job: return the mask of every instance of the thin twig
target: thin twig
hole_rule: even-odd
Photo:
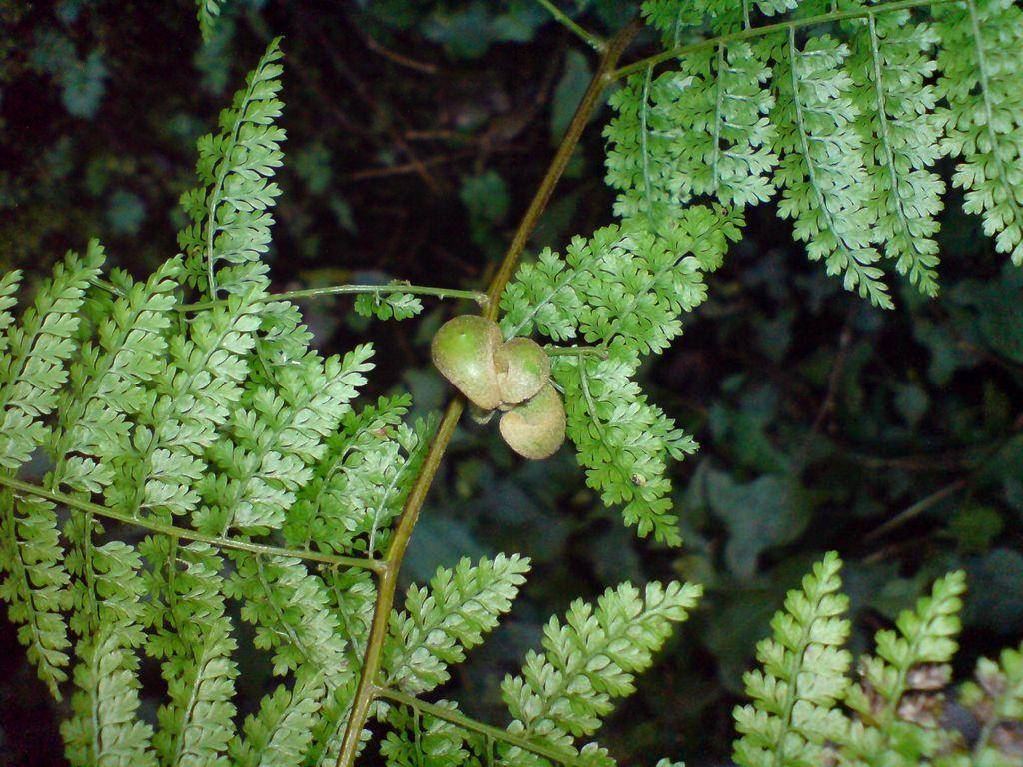
[[[606,40],[584,28],[562,11],[550,0],[535,0],[541,5],[552,15],[552,17],[585,42],[596,51],[603,53],[606,49],[608,44]]]
[[[825,420],[834,408],[837,395],[837,390],[843,371],[846,357],[852,338],[851,322],[857,308],[855,304],[848,312],[839,336],[836,354],[828,380],[826,394],[818,410],[810,430],[803,443],[798,462],[798,466],[802,467],[806,464],[813,441],[823,425]]]
[[[222,548],[239,550],[261,555],[291,557],[326,564],[365,569],[376,572],[382,572],[386,566],[377,560],[329,554],[304,550],[297,550],[205,534],[197,531],[151,520],[146,520],[97,504],[0,474],[0,484],[9,487],[16,493],[31,495],[46,499],[69,508],[113,520],[175,538],[207,543]]]
[[[364,32],[362,24],[356,23],[352,25],[358,30],[364,42],[369,49],[381,55],[399,65],[428,75],[435,75],[438,71],[438,67],[434,64],[421,62],[392,50],[380,43],[368,33]]]
[[[876,539],[899,527],[965,487],[968,482],[964,479],[960,479],[942,488],[911,505],[898,514],[865,535],[864,540],[868,542]]]
[[[354,182],[418,172],[420,168],[430,167],[477,156],[477,150],[472,149],[415,161],[392,166],[368,168],[351,172],[345,175],[342,179],[348,182]],[[490,148],[490,151],[501,151],[505,152],[518,151],[511,148]]]
[[[337,767],[353,767],[360,740],[372,702],[378,693],[376,682],[401,565],[419,515],[465,406],[464,397],[456,396],[449,404],[407,498],[385,558],[386,567],[380,575],[377,595],[364,662],[336,762]],[[609,76],[621,54],[640,28],[640,24],[634,20],[614,36],[608,47],[541,184],[522,220],[487,293],[490,301],[483,315],[494,320],[498,314],[500,297],[515,269],[523,249],[562,174],[600,96],[610,80]]]
[[[357,96],[373,110],[396,145],[415,167],[417,173],[434,194],[444,193],[444,185],[432,175],[415,152],[405,140],[395,125],[390,112],[382,107],[373,96],[372,91],[338,55],[319,25],[309,21],[307,27],[321,42],[327,52],[333,66],[352,86]]]

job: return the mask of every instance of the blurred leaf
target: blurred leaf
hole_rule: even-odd
[[[124,190],[117,190],[111,195],[108,206],[107,217],[113,232],[120,235],[133,235],[138,233],[145,219],[146,213],[144,202],[139,196]]]
[[[992,542],[1002,531],[1004,525],[1001,515],[993,508],[987,506],[964,507],[957,511],[950,521],[948,527],[949,532],[956,540],[960,550],[969,553],[973,553],[986,551]]]
[[[329,204],[332,211],[339,226],[351,234],[357,234],[358,230],[351,205],[343,198],[335,195],[331,199]]]
[[[765,473],[783,473],[788,470],[789,459],[783,451],[777,448],[768,434],[769,430],[776,421],[776,411],[778,404],[778,392],[771,384],[762,384],[742,393],[736,410],[721,401],[714,402],[709,411],[709,422],[715,442],[727,444],[741,465]],[[743,377],[737,377],[731,380],[736,387],[743,383]]]
[[[461,199],[469,212],[471,224],[477,226],[502,223],[507,216],[510,202],[509,190],[505,181],[494,169],[478,175],[469,177],[464,181],[460,194]]]
[[[966,603],[965,613],[968,623],[985,627],[1004,635],[1015,635],[1023,631],[1023,556],[1017,551],[1004,548],[998,548],[981,557],[974,558],[967,566],[970,596]]]
[[[544,11],[532,0],[511,0],[506,3],[509,10],[495,17],[492,27],[492,35],[496,41],[518,42],[519,43],[528,42],[534,38],[536,29],[543,25],[548,19]]]
[[[957,293],[961,301],[975,310],[977,317],[977,326],[981,337],[992,351],[1016,363],[1023,363],[1023,312],[1019,311],[1023,303],[1023,271],[1017,268],[1007,268],[999,281],[980,283],[972,281],[964,284]]]
[[[319,195],[326,191],[330,184],[332,176],[329,151],[325,145],[319,142],[314,142],[298,150],[294,155],[291,161],[291,166],[305,183],[312,194]]]
[[[63,88],[63,101],[69,113],[75,116],[90,119],[94,117],[99,108],[101,99],[106,89],[105,81],[108,75],[101,50],[92,50],[83,62],[69,65],[61,77]]]
[[[1004,494],[1006,502],[1015,509],[1023,520],[1023,480],[1016,477],[1007,477],[1004,481]]]
[[[477,0],[461,10],[436,9],[422,25],[424,35],[432,41],[442,45],[450,56],[457,59],[472,59],[482,57],[493,42],[527,42],[533,38],[536,29],[547,20],[543,9],[533,3],[522,0],[513,0],[509,3],[507,12],[492,16],[487,3]]]
[[[105,81],[108,75],[101,49],[97,48],[91,51],[83,61],[79,59],[72,41],[55,30],[49,29],[37,35],[35,45],[29,53],[29,64],[37,70],[55,77],[62,87],[62,102],[70,115],[90,119],[95,116],[106,88]]]
[[[923,387],[915,383],[895,384],[895,404],[898,411],[911,427],[916,427],[929,408],[930,404],[928,393]]]
[[[453,567],[464,555],[476,560],[485,555],[485,550],[474,537],[468,526],[461,522],[448,518],[442,520],[424,515],[417,524],[415,534],[405,557],[402,576],[406,575],[415,582],[424,583],[428,581],[439,567]]]
[[[482,249],[487,257],[494,257],[503,250],[505,243],[495,228],[506,219],[510,204],[510,196],[507,184],[494,169],[478,175],[466,178],[460,191],[460,197],[468,212],[470,229],[473,242]]]
[[[948,327],[923,319],[918,319],[914,324],[914,334],[918,342],[924,345],[930,352],[930,362],[927,375],[933,383],[940,386],[946,385],[956,371],[962,367],[970,367],[976,364],[976,356],[962,349],[956,338],[949,331]]]
[[[756,574],[759,554],[770,547],[790,542],[804,529],[809,513],[801,488],[789,477],[766,474],[747,484],[739,484],[723,472],[712,471],[707,474],[706,485],[707,497],[714,512],[725,521],[729,529],[729,538],[725,550],[725,558],[729,567],[738,577],[749,578]]]
[[[554,141],[560,140],[568,126],[592,77],[591,69],[586,55],[578,49],[572,48],[567,51],[562,75],[553,93],[551,108],[551,136]]]
[[[760,321],[757,327],[757,343],[762,352],[770,359],[775,362],[780,362],[785,356],[792,342],[792,326],[796,313],[794,309],[789,309],[781,312],[772,319]]]

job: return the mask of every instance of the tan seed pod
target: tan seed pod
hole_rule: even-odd
[[[503,340],[497,324],[490,320],[476,315],[463,315],[451,319],[440,328],[434,336],[431,347],[432,360],[438,371],[473,403],[483,410],[492,410],[502,402],[494,360],[495,351]]]
[[[566,415],[561,397],[552,384],[548,383],[534,397],[506,412],[501,418],[499,426],[502,436],[508,445],[518,454],[528,459],[539,460],[549,457],[559,448],[565,439]]]
[[[514,404],[522,402],[534,396],[548,383],[550,376],[550,361],[544,349],[529,338],[512,338],[499,347],[495,353],[495,362],[502,399],[505,404]]]

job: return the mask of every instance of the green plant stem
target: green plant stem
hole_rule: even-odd
[[[474,720],[448,708],[429,703],[391,688],[376,687],[375,693],[379,697],[406,706],[429,716],[455,724],[467,730],[481,734],[492,741],[504,742],[540,756],[555,760],[566,765],[583,764],[574,754],[552,746],[536,742],[524,737],[510,733],[503,729]]]
[[[602,346],[558,346],[548,345],[543,347],[548,356],[593,356],[605,359],[608,357],[608,350]]]
[[[371,627],[358,685],[336,762],[336,767],[353,767],[361,735],[373,700],[377,693],[376,680],[397,584],[398,573],[422,507],[465,407],[464,397],[456,396],[447,407],[420,471],[416,477],[396,525],[394,536],[383,561],[384,567],[378,575],[378,587]],[[611,80],[610,75],[623,51],[642,26],[634,19],[610,40],[592,80],[581,101],[542,182],[522,219],[502,262],[488,289],[484,316],[494,321],[497,317],[500,298],[514,271],[523,250],[567,164],[604,89]]]
[[[604,90],[612,81],[612,73],[619,58],[642,26],[638,20],[633,20],[612,38],[559,146],[546,174],[521,221],[502,263],[487,292],[489,301],[483,316],[496,321],[499,311],[500,299],[517,266],[519,258],[563,173],[588,122],[591,113]]]
[[[471,300],[481,306],[487,306],[487,295],[482,292],[398,283],[388,285],[349,284],[299,290],[268,295],[268,300],[292,300],[330,295],[373,294],[404,293],[435,296],[444,299],[462,299]],[[222,302],[207,301],[199,303],[179,305],[176,310],[187,312],[210,309]]]
[[[215,536],[157,521],[141,519],[97,504],[0,474],[0,484],[9,487],[17,493],[33,495],[73,509],[180,539],[204,542],[222,548],[241,550],[260,555],[292,557],[332,565],[364,569],[376,572],[383,570],[383,565],[377,560],[292,549]]]
[[[553,18],[564,26],[595,50],[602,53],[606,50],[607,45],[607,41],[597,35],[586,30],[562,11],[550,0],[535,0],[542,6],[549,11]]]
[[[897,0],[895,1],[847,11],[833,11],[804,18],[785,21],[759,27],[753,27],[688,44],[675,47],[620,68],[611,73],[611,79],[622,79],[669,60],[682,57],[690,53],[707,48],[795,29],[874,15],[919,7],[939,5],[960,0]]]
[[[122,297],[125,295],[119,287],[108,281],[98,277],[94,277],[89,280],[90,284],[103,289],[115,295]]]

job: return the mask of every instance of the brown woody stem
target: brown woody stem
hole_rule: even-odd
[[[335,767],[353,767],[358,751],[360,736],[368,717],[370,707],[379,690],[375,683],[394,599],[399,570],[421,510],[465,406],[465,399],[457,395],[448,405],[422,466],[414,482],[399,519],[378,580],[378,590],[366,652],[357,689]],[[611,75],[622,53],[642,26],[634,20],[617,33],[609,42],[591,82],[582,98],[562,141],[529,207],[523,217],[499,268],[487,291],[488,301],[482,315],[496,321],[501,296],[512,276],[527,242],[557,185],[603,91],[612,80]]]

